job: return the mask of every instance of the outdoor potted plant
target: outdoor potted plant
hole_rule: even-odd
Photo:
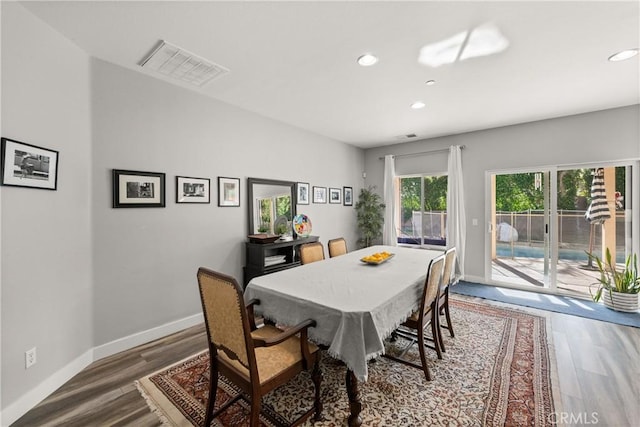
[[[626,262],[622,268],[617,268],[616,264],[612,259],[609,249],[606,248],[604,260],[587,252],[590,259],[595,260],[600,276],[597,281],[591,286],[596,288],[595,294],[590,287],[590,291],[593,300],[597,302],[602,298],[604,305],[617,311],[632,312],[636,312],[639,307],[640,279],[638,272],[638,259],[637,254],[630,255],[626,258]]]
[[[375,187],[370,187],[361,189],[358,200],[356,203],[355,208],[357,215],[357,225],[360,233],[360,237],[357,243],[362,247],[368,247],[372,245],[375,240],[381,236],[384,223],[384,212],[385,204],[381,201],[381,196],[374,192]]]

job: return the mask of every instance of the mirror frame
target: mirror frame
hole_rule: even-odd
[[[297,212],[296,186],[296,182],[268,179],[248,177],[247,179],[248,215],[248,235],[255,234],[253,230],[255,229],[254,219],[253,184],[271,185],[287,187],[290,189],[291,201],[292,218],[296,216]]]

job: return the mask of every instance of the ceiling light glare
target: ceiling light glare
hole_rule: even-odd
[[[428,86],[430,86],[435,85],[436,81],[434,80],[429,80],[424,83]]]
[[[622,61],[628,59],[629,59],[637,55],[639,50],[637,48],[635,49],[630,49],[622,51],[610,56],[608,59],[609,61],[614,62]]]
[[[425,107],[426,105],[424,102],[420,101],[415,101],[411,106],[412,109],[421,109]]]
[[[357,60],[358,64],[362,66],[371,66],[377,63],[378,59],[375,55],[368,53],[360,56]]]

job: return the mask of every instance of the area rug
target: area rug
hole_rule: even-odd
[[[618,324],[640,328],[640,312],[630,313],[617,311],[607,308],[601,303],[597,303],[592,301],[564,296],[539,293],[461,281],[452,287],[450,292],[462,295],[473,296],[497,301],[540,309]]]
[[[451,313],[455,331],[454,339],[443,329],[446,352],[442,360],[438,360],[434,351],[428,351],[432,381],[427,382],[422,371],[382,357],[369,362],[369,381],[360,383],[363,425],[372,426],[458,425],[471,426],[537,426],[552,425],[554,413],[559,412],[556,369],[547,319],[524,312],[469,301],[456,297],[451,299]],[[137,386],[153,410],[166,426],[199,426],[203,424],[208,384],[208,352],[203,352],[139,380]],[[322,365],[323,379],[322,388],[323,420],[314,423],[310,420],[304,425],[325,426],[343,426],[349,414],[348,400],[344,383],[345,366],[323,353]],[[290,421],[313,405],[313,387],[309,375],[303,372],[291,382],[275,390],[263,399],[263,410],[278,414]],[[241,399],[229,408],[214,424],[218,426],[248,426],[248,404]],[[238,392],[225,378],[220,379],[216,408]],[[409,343],[400,338],[393,342],[387,342],[387,352],[396,352]],[[420,361],[415,344],[406,356]],[[271,425],[263,419],[263,426]]]

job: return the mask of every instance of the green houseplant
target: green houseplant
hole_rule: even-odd
[[[593,300],[598,302],[601,298],[607,307],[620,311],[634,312],[638,310],[638,298],[640,291],[640,277],[638,273],[638,259],[637,254],[628,255],[622,268],[618,268],[613,260],[609,249],[607,248],[605,252],[604,260],[587,252],[588,257],[595,261],[600,276],[597,281],[591,286],[596,288],[594,293],[590,287],[590,291]]]
[[[368,247],[372,245],[375,240],[381,237],[384,220],[384,212],[385,204],[383,203],[380,195],[374,192],[375,186],[361,189],[355,208],[357,215],[357,224],[360,235],[358,243],[361,247]]]

